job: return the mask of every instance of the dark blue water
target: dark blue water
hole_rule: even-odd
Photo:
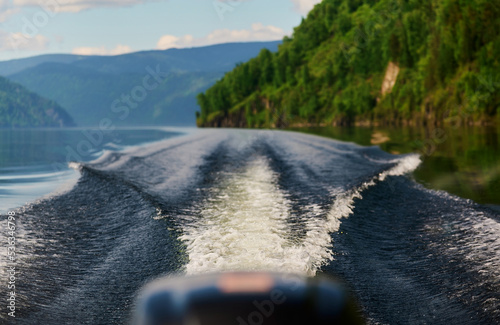
[[[419,164],[419,157],[414,155],[390,155],[375,147],[367,147],[291,132],[227,130],[200,130],[189,135],[173,138],[121,152],[107,152],[95,160],[72,165],[81,175],[76,184],[64,193],[18,210],[18,311],[16,322],[20,324],[127,324],[138,290],[151,279],[174,272],[190,274],[231,270],[280,270],[312,276],[324,272],[342,277],[353,290],[369,324],[496,324],[500,322],[500,215],[497,211],[445,193],[426,189],[412,180],[411,173]],[[6,287],[1,285],[0,296],[6,296]],[[6,313],[0,313],[0,321],[7,322]]]

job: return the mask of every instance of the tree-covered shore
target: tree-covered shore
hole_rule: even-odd
[[[46,127],[69,127],[75,125],[73,120],[67,112],[55,102],[44,98],[28,90],[22,86],[12,82],[0,76],[0,128]]]
[[[253,127],[274,127],[310,125],[408,124],[412,125],[467,124],[498,124],[500,120],[500,9],[500,0],[322,0],[295,29],[292,37],[285,37],[277,53],[263,49],[259,55],[228,73],[212,87],[197,97],[201,110],[197,115],[198,126]]]

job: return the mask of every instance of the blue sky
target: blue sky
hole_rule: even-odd
[[[50,53],[69,53],[89,55],[113,55],[142,50],[193,47],[219,43],[234,42],[276,40],[291,34],[293,27],[299,24],[301,19],[319,0],[242,0],[238,1],[216,0],[0,0],[0,61]]]

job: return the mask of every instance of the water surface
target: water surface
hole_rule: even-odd
[[[182,131],[151,129],[116,129],[111,132],[103,132],[98,129],[76,129],[0,129],[0,213],[4,213],[12,208],[21,206],[40,198],[46,196],[55,191],[63,191],[72,187],[81,174],[69,168],[72,161],[84,162],[98,158],[105,150],[119,151],[129,147],[180,135]]]
[[[485,204],[495,204],[499,209],[500,203],[500,129],[494,127],[432,128],[417,128],[413,127],[395,128],[381,127],[373,128],[323,127],[321,128],[312,128],[296,129],[300,131],[315,134],[345,141],[351,141],[363,145],[378,145],[382,149],[391,153],[418,153],[422,158],[422,164],[414,173],[415,179],[429,188],[443,190],[453,194]]]
[[[22,271],[17,284],[18,324],[127,324],[138,290],[150,280],[174,272],[189,274],[234,270],[267,270],[296,273],[312,276],[323,272],[342,277],[354,291],[370,324],[494,324],[500,322],[500,215],[498,211],[441,191],[429,190],[413,180],[410,175],[421,164],[419,155],[393,155],[375,147],[366,147],[315,136],[290,132],[239,130],[200,130],[187,136],[172,138],[122,152],[109,151],[96,160],[78,163],[75,167],[82,174],[78,182],[70,191],[17,210],[17,268]],[[0,285],[0,295],[5,296],[6,285]]]

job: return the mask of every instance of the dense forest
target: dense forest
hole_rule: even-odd
[[[197,99],[202,111],[197,113],[198,126],[261,127],[278,127],[307,125],[388,124],[492,124],[500,122],[500,0],[322,0],[295,29],[292,37],[285,37],[277,53],[263,49],[257,57],[237,66]]]
[[[67,112],[55,102],[41,97],[34,93],[29,91],[21,85],[11,82],[0,76],[0,127],[18,128],[27,127],[61,127],[74,126],[74,122]]]

